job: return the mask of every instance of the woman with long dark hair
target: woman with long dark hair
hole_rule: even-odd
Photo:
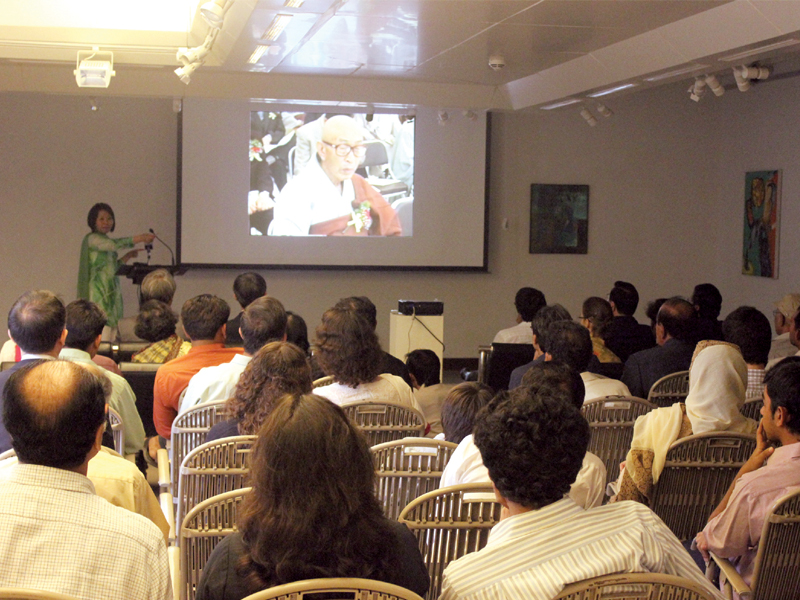
[[[305,579],[336,577],[354,577],[378,580],[398,585],[424,596],[429,586],[429,579],[414,536],[403,524],[385,518],[374,492],[374,466],[365,438],[348,419],[342,409],[321,397],[309,394],[282,397],[265,421],[254,446],[249,483],[253,489],[242,506],[237,532],[227,537],[216,547],[204,569],[196,593],[196,600],[237,600],[262,589]]]

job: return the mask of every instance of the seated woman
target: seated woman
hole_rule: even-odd
[[[613,312],[609,302],[599,297],[589,297],[583,302],[580,323],[589,330],[593,347],[593,353],[601,363],[621,363],[621,361],[605,344],[605,336],[613,320]]]
[[[443,440],[458,444],[466,437],[472,434],[475,419],[479,411],[491,400],[494,395],[492,388],[484,384],[475,382],[466,382],[454,386],[445,398],[441,411],[442,426],[444,431]]]
[[[296,345],[308,356],[310,355],[310,344],[308,338],[307,326],[305,320],[299,315],[291,311],[286,311],[287,317],[286,336],[286,340]]]
[[[176,334],[177,317],[166,303],[158,300],[149,300],[143,304],[137,317],[134,330],[135,336],[152,343],[132,356],[131,361],[142,363],[165,363],[173,359],[188,353],[191,348],[191,343],[184,340]]]
[[[334,384],[316,388],[314,393],[340,405],[364,400],[401,403],[420,411],[420,407],[409,385],[399,376],[381,372],[383,353],[372,325],[359,312],[335,307],[323,313],[322,322],[316,329],[317,342],[314,357],[325,374],[334,377]]]
[[[424,596],[429,586],[429,578],[414,536],[403,524],[385,518],[374,492],[374,466],[366,440],[337,405],[315,395],[295,395],[282,398],[264,422],[254,447],[249,482],[254,491],[243,502],[238,522],[238,532],[228,536],[217,545],[204,568],[196,593],[196,600],[237,600],[262,589],[305,579],[336,577],[366,578],[396,584]]]
[[[740,408],[744,404],[747,381],[747,366],[737,346],[723,342],[703,341],[697,345],[690,368],[689,392],[684,403],[678,403],[669,407],[659,408],[638,418],[635,424],[632,443],[618,482],[618,492],[610,501],[634,500],[648,505],[653,486],[658,480],[664,465],[668,449],[676,440],[695,434],[710,432],[726,432],[755,433],[758,423],[741,415]]]
[[[233,418],[215,424],[207,434],[206,442],[226,437],[241,435],[255,435],[280,398],[287,394],[303,394],[310,393],[312,389],[311,373],[304,353],[292,343],[282,341],[265,344],[253,357],[240,377],[235,389],[234,396],[227,401],[226,410]]]

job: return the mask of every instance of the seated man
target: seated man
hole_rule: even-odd
[[[559,321],[550,325],[546,335],[547,345],[546,360],[555,360],[565,363],[580,374],[585,387],[585,394],[584,401],[590,400],[610,395],[630,396],[631,394],[626,385],[619,380],[606,377],[589,371],[588,367],[593,358],[593,347],[589,330],[573,321]]]
[[[550,325],[555,322],[564,320],[568,321],[572,319],[570,314],[560,303],[542,307],[533,318],[530,329],[534,348],[534,359],[530,362],[514,369],[511,374],[508,389],[513,389],[520,386],[524,376],[534,364],[545,361],[546,345],[545,336]]]
[[[441,364],[439,358],[431,349],[417,349],[409,353],[406,357],[406,362],[416,398],[429,426],[428,437],[433,437],[443,432],[441,416],[442,405],[453,385],[440,383]]]
[[[516,325],[499,331],[494,338],[493,343],[513,343],[528,344],[531,340],[531,323],[534,317],[540,309],[546,305],[546,300],[544,294],[535,288],[525,287],[518,290],[516,294],[514,303],[517,311]]]
[[[8,479],[0,483],[0,562],[0,587],[29,588],[100,600],[158,600],[171,598],[171,585],[164,536],[157,526],[142,516],[113,505],[95,494],[94,486],[87,477],[88,463],[99,452],[105,421],[105,399],[101,381],[86,369],[69,361],[46,360],[29,363],[15,372],[8,381],[4,395],[3,421],[12,437],[19,464],[14,465]]]
[[[171,435],[171,425],[178,413],[180,396],[193,376],[203,367],[217,365],[231,360],[239,352],[239,348],[226,348],[224,344],[226,333],[226,324],[231,310],[223,299],[207,294],[202,294],[185,302],[182,308],[181,315],[186,335],[192,343],[192,349],[185,355],[164,364],[157,370],[154,387],[153,419],[156,429],[161,437],[169,439]],[[151,439],[150,456],[154,459],[157,449]]]
[[[746,392],[746,400],[759,399],[763,396],[763,381],[765,374],[765,369],[771,344],[771,329],[769,321],[766,316],[754,307],[741,306],[727,316],[722,325],[724,341],[734,344],[738,346],[747,365],[747,372],[748,378]]]
[[[697,314],[697,340],[723,340],[722,321],[717,320],[721,312],[722,302],[722,297],[717,287],[710,283],[705,283],[695,286],[692,296],[691,301]]]
[[[567,495],[581,468],[590,436],[589,425],[580,413],[568,389],[559,382],[545,379],[534,385],[522,387],[495,398],[476,421],[474,438],[489,472],[498,502],[503,506],[501,521],[492,529],[486,546],[451,563],[444,571],[441,600],[492,598],[517,598],[529,600],[551,600],[568,584],[606,574],[633,572],[654,572],[676,575],[690,579],[716,597],[716,593],[680,543],[659,518],[646,507],[630,502],[585,510]]]
[[[464,483],[485,482],[490,481],[490,475],[472,435],[468,435],[459,444],[444,469],[440,483],[440,488]],[[577,409],[583,404],[584,386],[579,374],[566,365],[554,362],[536,364],[525,376],[522,388],[537,387],[546,383],[558,386],[568,393],[561,397],[568,401]],[[584,452],[581,467],[569,491],[570,496],[576,504],[585,508],[599,506],[603,501],[606,472],[603,462],[595,455],[590,452]],[[496,405],[499,397],[508,397],[510,393],[502,392],[476,417],[479,421],[491,407]]]
[[[287,314],[281,302],[272,297],[263,296],[249,304],[240,322],[240,334],[244,341],[244,353],[235,355],[231,361],[219,365],[201,368],[190,380],[180,407],[179,413],[183,413],[198,404],[218,400],[226,400],[233,396],[238,380],[255,353],[266,344],[273,341],[282,341],[286,339]]]
[[[616,281],[608,297],[614,317],[605,339],[606,345],[610,350],[624,362],[634,353],[655,346],[655,341],[652,330],[648,326],[640,324],[633,316],[638,306],[639,300],[638,292],[633,284],[623,281]]]
[[[672,373],[688,370],[697,340],[697,318],[693,305],[682,298],[674,297],[667,300],[658,311],[656,330],[657,346],[635,353],[626,361],[621,380],[627,385],[632,395],[646,399],[653,384],[663,377]]]
[[[764,379],[764,405],[761,410],[762,417],[757,433],[757,446],[748,461],[743,465],[722,501],[712,514],[709,522],[696,539],[698,549],[707,555],[708,550],[724,558],[737,559],[736,567],[747,584],[751,583],[755,558],[766,513],[774,502],[800,484],[800,357],[788,357],[768,371]]]
[[[302,172],[288,183],[277,198],[271,228],[271,235],[304,236],[308,235],[401,236],[400,222],[394,210],[379,193],[362,177],[355,173],[366,153],[367,148],[364,144],[364,132],[352,117],[338,114],[326,120],[322,129],[322,140],[316,143],[316,156],[312,158]]]
[[[773,312],[776,337],[773,339],[769,355],[769,360],[779,359],[796,354],[797,349],[792,343],[790,339],[790,323],[793,317],[800,307],[800,294],[786,294],[781,300],[775,303],[775,309]]]
[[[233,290],[235,298],[241,307],[241,311],[232,319],[228,321],[226,328],[226,345],[231,346],[243,346],[243,341],[240,331],[241,321],[244,310],[255,300],[266,295],[267,291],[267,284],[263,277],[259,274],[254,272],[248,272],[238,275],[235,279],[233,285]]]
[[[59,358],[87,364],[93,364],[92,358],[96,355],[107,320],[105,313],[97,304],[87,300],[79,299],[66,306],[66,321],[67,335],[64,347],[59,354]],[[123,425],[125,446],[124,451],[125,456],[131,456],[143,449],[145,438],[144,427],[136,406],[136,400],[133,390],[125,378],[112,372],[107,372],[106,376],[110,381],[112,388],[108,401],[109,406],[121,416]]]

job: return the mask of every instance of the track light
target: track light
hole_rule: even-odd
[[[205,43],[204,45],[193,48],[179,48],[176,54],[176,58],[184,65],[188,65],[194,63],[202,62],[209,53],[210,49]]]
[[[763,80],[768,78],[770,74],[769,68],[763,67],[753,66],[749,67],[743,66],[740,69],[742,77],[752,80],[754,79]]]
[[[101,52],[96,46],[90,51],[78,51],[77,56],[76,67],[74,73],[78,87],[93,87],[108,88],[111,77],[115,75],[113,67],[113,51]]]
[[[466,110],[461,114],[468,120],[472,122],[478,121],[477,120],[478,116],[476,112],[472,110]]]
[[[738,89],[742,92],[747,92],[750,88],[750,83],[749,79],[745,78],[742,74],[739,68],[735,67],[732,70]]]
[[[226,0],[214,0],[204,3],[199,11],[201,15],[210,27],[217,29],[221,28],[224,20]]]
[[[713,75],[705,75],[705,83],[715,96],[720,97],[725,93],[725,89],[719,82],[716,76],[712,74]]]
[[[202,63],[193,63],[191,64],[180,67],[174,71],[181,81],[182,82],[187,85],[190,83],[191,76]]]
[[[694,84],[687,90],[690,94],[690,99],[698,103],[706,91],[706,81],[698,76],[694,82]]]
[[[444,126],[447,122],[449,119],[449,114],[444,110],[439,110],[438,113],[438,121],[439,125]]]
[[[589,126],[592,127],[596,126],[598,122],[595,117],[591,114],[587,108],[583,108],[580,112],[580,114]]]
[[[606,118],[610,118],[614,114],[613,111],[603,104],[598,104],[597,106],[597,110],[599,114]]]

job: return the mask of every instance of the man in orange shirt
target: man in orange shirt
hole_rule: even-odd
[[[192,344],[191,350],[185,355],[167,362],[157,370],[154,388],[153,420],[159,435],[167,439],[171,437],[171,425],[178,413],[180,395],[187,386],[191,378],[203,367],[214,366],[230,361],[236,355],[242,353],[242,348],[225,348],[226,324],[231,310],[225,301],[209,294],[203,294],[186,301],[181,310],[181,319],[187,336]]]

